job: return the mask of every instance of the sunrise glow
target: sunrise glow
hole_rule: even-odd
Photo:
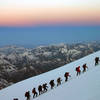
[[[84,24],[88,25],[93,24],[93,25],[95,24],[100,25],[100,1],[98,0],[0,0],[0,26],[30,26],[34,25],[49,24]]]

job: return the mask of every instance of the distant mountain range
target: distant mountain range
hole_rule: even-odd
[[[76,60],[81,58],[87,55],[97,51],[100,50],[100,43],[98,42],[91,42],[89,43],[85,43],[69,44],[62,44],[46,46],[40,46],[36,48],[27,48],[15,46],[9,46],[1,47],[0,50],[0,87],[1,89],[15,83],[33,76],[46,72],[50,70],[52,70],[59,67]]]

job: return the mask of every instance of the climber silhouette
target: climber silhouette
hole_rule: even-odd
[[[81,74],[80,66],[76,67],[76,69],[77,75],[76,73],[77,76]]]
[[[88,69],[87,65],[85,64],[81,67],[83,67],[83,73],[87,71],[85,70]]]
[[[46,82],[45,84],[43,84],[42,88],[43,86],[43,92],[46,92],[48,87]]]
[[[37,93],[35,88],[34,87],[32,91],[33,95],[33,98],[38,96],[38,93]]]
[[[61,82],[62,80],[60,76],[57,80],[57,86],[61,85]]]
[[[95,66],[99,64],[99,57],[96,57],[95,60]]]
[[[64,74],[65,80],[66,83],[68,81],[68,77],[70,77],[72,76],[68,73],[70,72],[67,72]]]
[[[25,93],[25,98],[26,96],[27,100],[30,100],[30,92],[29,91]]]
[[[48,83],[51,85],[51,89],[53,89],[55,85],[54,80],[52,80]]]
[[[41,95],[43,91],[42,90],[42,86],[40,84],[38,87],[39,95]]]

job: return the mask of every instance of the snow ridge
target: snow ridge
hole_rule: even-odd
[[[65,72],[70,72],[71,76],[72,76],[69,80],[69,81],[64,84],[61,85],[55,89],[51,90],[53,91],[48,91],[47,93],[41,95],[34,99],[35,100],[67,100],[65,99],[74,100],[100,100],[100,77],[98,77],[100,74],[100,65],[99,65],[95,67],[94,64],[95,63],[94,60],[96,56],[100,57],[100,51],[97,52],[83,58],[66,65],[49,72],[36,76],[18,83],[11,86],[0,91],[0,100],[13,100],[13,98],[19,98],[19,100],[26,100],[25,96],[24,98],[24,93],[29,90],[31,92],[34,86],[35,88],[39,87],[37,86],[46,82],[49,83],[50,80],[54,79],[56,84],[56,79],[59,77],[61,77],[64,83],[64,76]],[[87,63],[88,69],[89,67],[88,71],[80,76],[76,77],[76,75],[75,68],[80,65],[81,66],[85,63]],[[31,96],[31,100],[33,100],[33,99]],[[50,90],[50,88],[48,89]],[[30,95],[32,96],[32,94]]]

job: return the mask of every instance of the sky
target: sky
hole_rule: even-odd
[[[65,43],[70,43],[84,41],[91,41],[100,40],[99,38],[100,36],[100,0],[0,0],[0,46],[3,45],[11,45],[15,44],[26,45],[30,45],[32,44],[38,46],[36,45],[46,44]]]
[[[77,25],[75,24],[82,25],[100,25],[100,0],[0,0],[0,26],[34,26],[46,24],[68,24]]]

